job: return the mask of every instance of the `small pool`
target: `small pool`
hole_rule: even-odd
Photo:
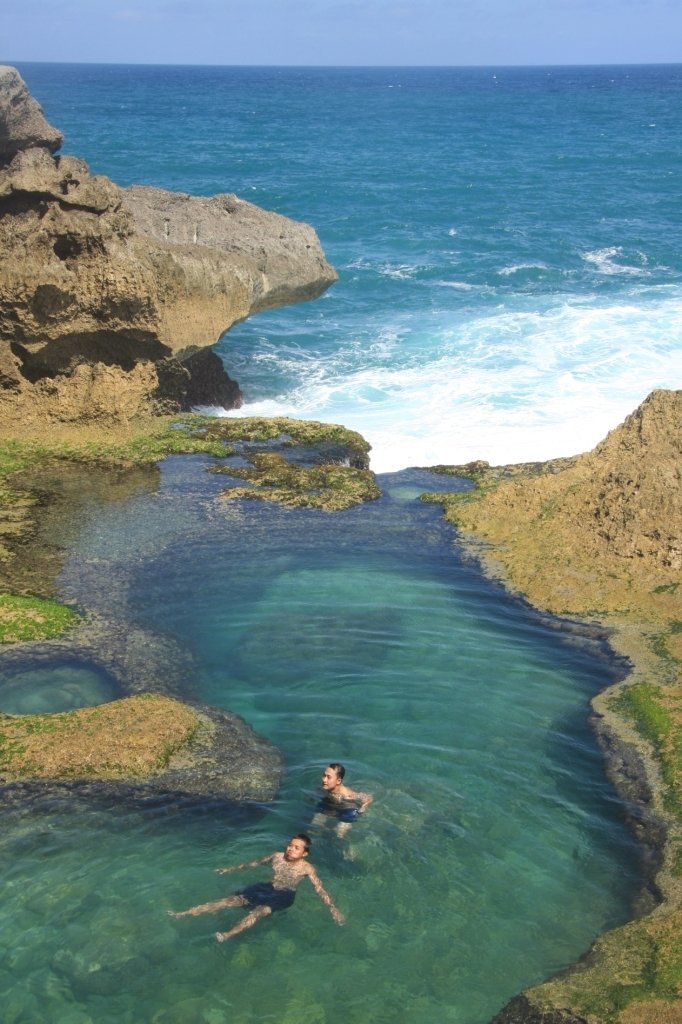
[[[0,674],[0,711],[7,714],[22,715],[64,712],[105,703],[114,700],[117,694],[114,683],[98,669],[77,664],[65,663],[54,665],[48,665],[17,672],[11,675]]]

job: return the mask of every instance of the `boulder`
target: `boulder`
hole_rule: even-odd
[[[92,176],[86,164],[73,156],[52,156],[63,137],[46,122],[15,69],[6,69],[0,83],[8,81],[19,97],[16,116],[0,118],[0,129],[7,137],[0,165],[0,426],[21,420],[28,429],[52,423],[126,423],[131,417],[173,413],[200,404],[235,408],[242,404],[241,392],[216,359],[196,355],[214,345],[230,326],[261,310],[312,299],[322,294],[338,277],[326,261],[314,229],[228,195],[200,198],[139,186],[123,190],[105,176]]]
[[[15,68],[0,65],[0,165],[11,161],[19,151],[34,147],[44,147],[49,153],[53,153],[60,148],[64,140],[63,135],[49,124],[44,117],[42,108],[30,94],[23,80]]]

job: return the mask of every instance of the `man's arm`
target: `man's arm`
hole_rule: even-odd
[[[272,853],[266,857],[230,867],[216,869],[216,873],[224,874],[225,873],[230,873],[241,869],[255,867],[272,861],[276,854]]]
[[[348,796],[349,798],[360,802],[360,806],[358,809],[358,813],[363,813],[366,809],[373,801],[374,797],[370,794],[355,791],[348,789]]]
[[[307,865],[307,874],[316,892],[321,899],[329,908],[333,918],[340,925],[345,924],[345,917],[336,907],[331,898],[324,888],[315,870],[311,865]]]

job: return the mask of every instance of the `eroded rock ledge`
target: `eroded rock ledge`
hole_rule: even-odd
[[[682,391],[656,390],[591,452],[546,463],[491,467],[485,462],[435,467],[437,472],[468,476],[477,484],[473,492],[424,495],[444,506],[446,517],[460,528],[462,541],[487,569],[542,610],[605,626],[613,649],[632,664],[632,673],[623,681],[593,699],[592,723],[605,753],[607,772],[623,797],[625,813],[643,847],[644,888],[633,910],[633,921],[600,937],[580,962],[554,978],[517,996],[494,1018],[494,1024],[678,1024],[682,1017],[682,649]]]
[[[53,156],[63,141],[62,134],[48,124],[15,68],[0,66],[0,425],[21,417],[25,424],[111,422],[124,423],[133,417],[181,411],[201,403],[233,408],[241,405],[241,393],[210,349],[229,327],[258,311],[317,298],[337,279],[312,228],[228,195],[200,198],[137,185],[124,190],[104,176],[91,176],[86,163],[72,156]]]
[[[277,748],[253,731],[241,717],[227,711],[198,704],[190,706],[157,693],[144,693],[101,705],[63,713],[20,716],[0,715],[0,804],[6,805],[24,799],[30,789],[41,794],[47,789],[87,781],[99,792],[113,794],[129,791],[139,798],[167,794],[239,801],[271,801],[279,788],[283,767]]]

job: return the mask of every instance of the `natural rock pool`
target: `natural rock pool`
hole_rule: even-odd
[[[613,680],[618,669],[602,644],[547,623],[464,560],[438,507],[415,500],[422,491],[469,485],[415,470],[378,477],[384,497],[335,515],[219,497],[229,479],[204,472],[213,459],[193,455],[163,462],[160,488],[142,489],[116,504],[95,503],[68,532],[70,555],[60,578],[61,596],[98,618],[150,638],[150,649],[182,652],[184,696],[236,711],[281,749],[288,769],[279,797],[258,809],[156,800],[137,805],[51,795],[0,810],[0,1021],[7,1024],[246,1024],[266,1020],[289,1024],[484,1024],[514,994],[576,960],[598,933],[627,919],[637,887],[637,854],[586,720],[589,697]],[[220,877],[213,869],[266,855],[303,828],[314,836],[311,859],[348,922],[340,929],[305,882],[292,909],[272,916],[241,937],[219,946],[212,935],[237,923],[241,910],[171,922],[165,911],[205,902],[267,877],[266,868]],[[67,642],[37,663],[29,648],[0,655],[0,710],[16,713],[65,710],[117,697],[115,680],[95,662],[78,661]],[[331,759],[345,762],[350,785],[373,792],[376,801],[345,842],[310,827],[318,775]]]

